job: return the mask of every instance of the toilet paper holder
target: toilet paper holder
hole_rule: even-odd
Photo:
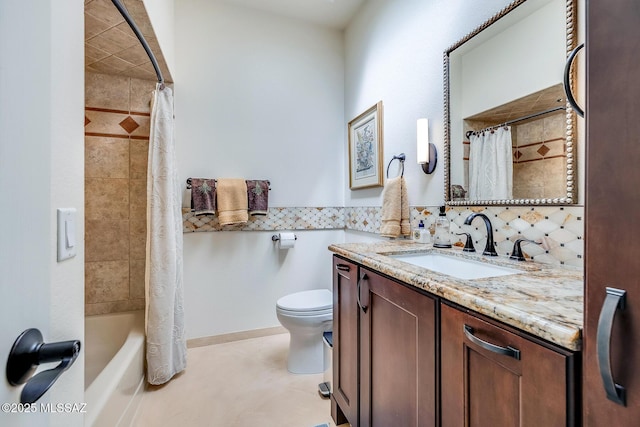
[[[275,242],[280,240],[280,236],[275,234],[273,236],[272,234],[271,240]],[[297,240],[297,235],[294,235],[294,239]]]

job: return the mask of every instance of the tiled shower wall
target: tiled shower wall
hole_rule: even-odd
[[[565,112],[553,114],[521,124],[511,126],[513,147],[513,199],[541,199],[558,197],[566,192],[566,134]],[[467,137],[463,142],[464,164],[464,188],[469,189],[469,162],[470,142]],[[474,129],[469,123],[465,122],[465,131]],[[479,128],[487,127],[483,124],[475,124]]]
[[[513,195],[513,199],[534,198],[552,198],[566,193],[566,154],[565,150],[566,142],[565,136],[566,130],[565,113],[561,112],[514,127],[515,131],[513,154]]]
[[[151,94],[155,87],[155,82],[120,76],[87,73],[85,77],[85,289],[85,314],[90,315],[144,309],[144,290],[146,225],[146,181],[149,133]]]

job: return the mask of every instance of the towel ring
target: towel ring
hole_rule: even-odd
[[[391,163],[395,160],[399,160],[401,164],[401,175],[399,176],[403,177],[404,171],[404,163],[406,159],[406,157],[404,153],[400,153],[398,156],[394,155],[392,159],[390,161],[387,167],[386,177],[389,178],[389,169],[391,165]]]

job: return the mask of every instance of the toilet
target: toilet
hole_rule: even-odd
[[[276,308],[277,316],[280,323],[290,332],[290,341],[287,367],[289,372],[296,374],[306,374],[323,373],[329,361],[325,355],[326,349],[323,343],[323,332],[332,330],[332,311],[333,301],[332,292],[327,289],[316,289],[287,295],[277,300]]]

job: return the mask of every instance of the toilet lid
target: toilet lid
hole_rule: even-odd
[[[281,298],[277,302],[277,307],[284,310],[303,312],[325,310],[331,308],[333,303],[332,292],[326,289],[317,289],[315,290],[299,292],[287,295]]]

